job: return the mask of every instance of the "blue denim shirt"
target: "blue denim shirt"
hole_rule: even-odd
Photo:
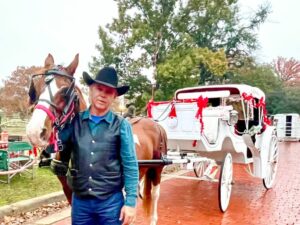
[[[138,165],[133,137],[132,129],[130,123],[124,119],[121,124],[120,131],[121,144],[120,148],[120,152],[121,162],[123,170],[124,182],[126,196],[125,201],[126,206],[136,207],[137,197],[137,191],[139,176]],[[88,108],[84,113],[83,111],[82,119],[89,119],[89,125],[92,135],[96,133],[99,124],[104,122],[111,123],[114,115],[110,110],[106,115],[101,117],[100,121],[94,122],[95,121],[92,117]],[[59,135],[63,143],[67,142],[69,140],[72,130],[72,126],[70,125],[60,132]]]

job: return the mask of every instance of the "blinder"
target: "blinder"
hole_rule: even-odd
[[[36,89],[34,85],[34,78],[38,76],[45,76],[45,82],[46,86],[50,86],[49,85],[53,80],[55,77],[56,76],[60,76],[65,77],[71,80],[71,84],[69,88],[66,93],[66,96],[68,100],[74,93],[75,82],[75,78],[72,76],[71,76],[61,69],[63,67],[59,66],[56,68],[52,69],[45,72],[45,74],[36,74],[32,75],[29,87],[28,95],[29,95],[30,104],[33,104],[37,102],[38,101],[37,97],[37,93]],[[50,103],[50,105],[54,106],[54,107],[56,106]],[[51,91],[50,89],[50,94],[52,97]]]
[[[37,100],[36,89],[35,89],[33,80],[31,79],[28,93],[29,97],[30,104],[34,104],[36,101]]]
[[[46,73],[45,81],[46,85],[49,85],[52,81],[54,79],[54,75],[47,75]]]

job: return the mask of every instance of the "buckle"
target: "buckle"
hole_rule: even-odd
[[[63,151],[63,145],[61,140],[59,139],[57,139],[58,152],[59,151]]]

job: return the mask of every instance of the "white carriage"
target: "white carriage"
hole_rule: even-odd
[[[211,86],[203,86],[180,89],[175,92],[174,100],[169,102],[150,102],[148,106],[148,115],[160,123],[166,130],[168,137],[168,146],[169,152],[165,159],[174,161],[172,162],[192,163],[196,176],[200,179],[218,180],[213,176],[217,173],[215,169],[216,165],[221,165],[221,169],[219,175],[219,206],[221,211],[225,212],[229,204],[232,186],[233,176],[233,163],[249,164],[249,172],[255,177],[261,178],[265,187],[268,189],[272,187],[277,169],[278,155],[278,149],[276,131],[267,118],[265,106],[265,95],[260,89],[246,85],[213,85]]]
[[[287,114],[278,114],[274,115],[273,120],[276,127],[278,139],[280,141],[299,141],[300,139],[300,119],[299,114],[295,113],[291,113]]]

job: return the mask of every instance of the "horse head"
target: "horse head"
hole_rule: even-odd
[[[65,123],[71,119],[75,112],[78,104],[76,104],[78,96],[75,86],[75,81],[74,74],[78,65],[79,59],[79,55],[77,54],[72,62],[66,67],[55,65],[53,56],[50,54],[46,57],[44,67],[38,70],[36,74],[32,75],[29,90],[29,104],[35,107],[26,129],[27,136],[33,145],[45,147],[49,144],[53,144],[57,137],[57,132]]]

